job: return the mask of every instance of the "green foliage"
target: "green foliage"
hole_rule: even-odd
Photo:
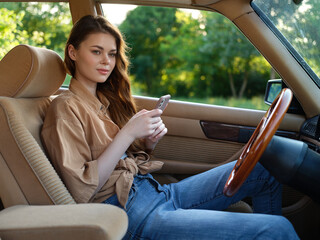
[[[170,8],[146,7],[140,6],[129,12],[126,19],[119,27],[124,34],[127,42],[131,49],[130,56],[132,64],[130,69],[132,85],[135,94],[153,96],[158,96],[169,93],[176,99],[192,99],[196,101],[215,104],[251,108],[253,103],[259,109],[265,108],[262,98],[265,90],[266,82],[273,71],[268,63],[234,25],[225,17],[216,13],[201,11],[197,18],[182,10]],[[32,3],[0,3],[0,60],[6,52],[18,44],[29,44],[35,46],[40,46],[55,50],[63,57],[65,44],[72,25],[68,3]],[[306,0],[300,5],[295,5],[286,12],[277,12],[278,8],[271,9],[274,15],[282,16],[280,21],[284,21],[293,16],[299,24],[304,24],[306,29],[317,29],[314,31],[306,31],[296,38],[293,45],[300,48],[304,46],[301,42],[311,39],[316,39],[311,43],[317,45],[320,32],[319,15],[313,13],[306,7],[304,13],[295,10],[311,2],[320,5],[320,0]],[[319,54],[320,48],[309,47],[302,50],[312,56],[309,63],[319,76],[320,69]],[[295,32],[294,24],[286,29],[281,29],[289,36]],[[275,1],[279,5],[288,4],[287,1]],[[305,35],[308,32],[312,35]],[[70,80],[70,76],[66,81]]]
[[[28,35],[26,31],[17,29],[19,27],[20,23],[24,16],[23,12],[16,14],[12,11],[5,8],[0,8],[0,45],[1,45],[0,52],[0,59],[11,49],[15,46],[19,44],[21,42],[25,42],[28,37]]]
[[[259,54],[256,49],[252,46],[239,30],[226,18],[218,14],[207,13],[203,13],[205,18],[206,32],[204,44],[201,49],[203,53],[215,53],[217,60],[216,68],[225,73],[224,81],[227,81],[233,97],[237,97],[241,98],[243,96],[248,84],[250,71],[256,71],[256,76],[258,73],[252,66],[255,61],[259,61]],[[265,63],[263,67],[268,67]],[[211,58],[214,56],[207,56]]]
[[[161,51],[161,44],[165,41],[166,36],[171,36],[173,37],[178,33],[174,31],[177,27],[177,23],[175,17],[175,9],[139,7],[133,11],[129,12],[125,21],[121,24],[120,28],[125,35],[129,44],[132,49],[131,51],[132,59],[132,67],[131,72],[136,80],[137,81],[144,84],[146,91],[150,94],[158,94],[158,91],[161,80],[161,72],[165,65],[165,59],[164,57],[165,53]]]
[[[272,0],[268,1],[260,0],[255,0],[254,3],[258,5],[268,16],[270,19],[292,45],[307,62],[318,76],[320,76],[320,17],[319,13],[320,5],[320,0],[310,0],[284,1]]]
[[[64,48],[68,35],[71,29],[71,18],[68,5],[67,3],[34,3],[18,2],[16,3],[0,3],[0,25],[1,47],[0,58],[2,58],[7,51],[19,44],[28,44],[33,46],[46,47],[57,52],[63,57]]]
[[[289,26],[294,30],[289,32],[287,28],[286,34],[290,35],[290,39],[294,39],[292,45],[302,53],[303,57],[307,60],[309,64],[317,75],[320,76],[320,23],[320,17],[319,13],[320,5],[320,0],[310,0],[308,1],[304,1],[302,5],[298,5],[294,14],[295,21],[293,21],[293,25],[295,25],[298,21],[299,29],[295,26]],[[296,35],[297,30],[301,30],[300,31],[297,38]],[[313,8],[310,7],[310,3],[312,3]]]
[[[263,96],[254,96],[256,97],[248,98],[238,98],[228,97],[230,98],[220,97],[200,98],[187,98],[179,97],[174,100],[177,100],[193,102],[208,104],[218,105],[223,106],[233,107],[250,109],[265,110],[266,110],[270,107],[266,104],[265,104]]]
[[[168,93],[177,97],[188,97],[209,98],[213,96],[232,96],[236,98],[249,97],[263,94],[270,73],[271,67],[242,34],[228,19],[216,13],[202,12],[198,18],[193,18],[191,14],[178,9],[138,7],[128,13],[126,20],[120,26],[120,30],[124,33],[131,48],[132,69],[131,70],[133,85],[140,88],[140,92],[154,96]]]

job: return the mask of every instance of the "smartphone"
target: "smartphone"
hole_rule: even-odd
[[[164,111],[167,106],[169,101],[171,97],[169,94],[167,95],[161,96],[158,101],[155,108],[160,109],[163,111]]]

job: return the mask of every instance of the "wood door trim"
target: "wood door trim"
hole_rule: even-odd
[[[236,142],[241,143],[245,143],[248,141],[255,129],[255,127],[236,125],[221,123],[210,121],[202,121],[201,119],[200,124],[202,129],[207,138],[212,139],[222,140]],[[276,135],[294,139],[299,139],[299,133],[290,131],[277,130]]]

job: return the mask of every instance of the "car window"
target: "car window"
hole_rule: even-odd
[[[0,2],[0,46],[1,44],[0,53],[0,60],[10,49],[19,44],[28,44],[34,46],[47,48],[55,51],[64,59],[64,48],[67,38],[72,26],[71,16],[68,3],[54,3],[16,2],[12,3],[6,2]],[[68,80],[63,84],[68,85]]]
[[[267,81],[279,77],[269,64],[243,35],[228,19],[221,15],[213,12],[169,8],[108,4],[103,4],[103,11],[106,18],[111,22],[119,26],[130,48],[130,56],[131,64],[130,73],[134,94],[155,97],[171,93],[173,99],[219,105],[257,109],[265,109],[269,108],[264,102],[264,94]]]
[[[289,0],[285,1],[273,0],[268,1],[260,0],[255,0],[251,3],[253,7],[260,16],[275,33],[279,38],[286,45],[288,49],[319,87],[320,87],[320,23],[320,17],[319,13],[320,5],[320,0]]]

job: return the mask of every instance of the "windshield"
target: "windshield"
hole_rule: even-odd
[[[260,16],[279,37],[287,47],[292,54],[300,63],[316,83],[320,87],[320,21],[319,8],[320,10],[320,0],[271,0],[267,1],[263,0],[253,0],[252,6]]]

